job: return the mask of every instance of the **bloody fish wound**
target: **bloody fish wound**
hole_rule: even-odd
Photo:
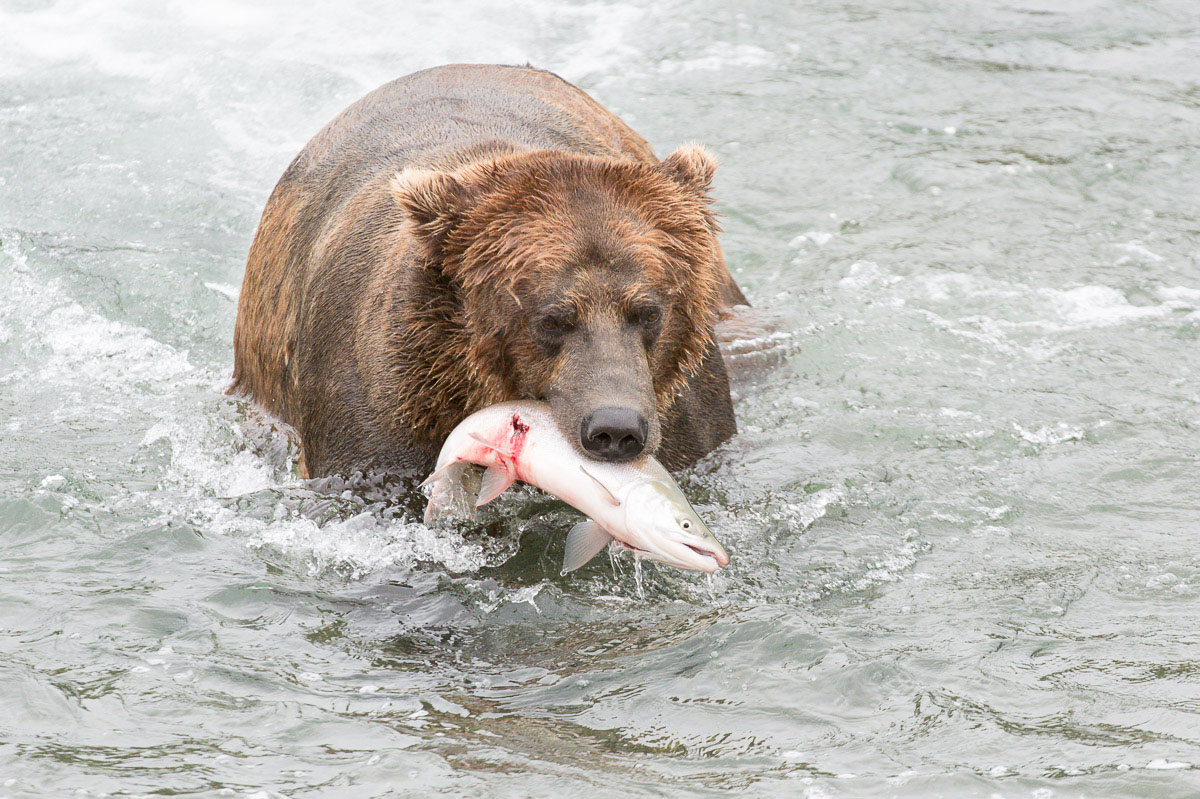
[[[544,403],[516,402],[491,406],[464,419],[448,436],[439,454],[435,470],[422,485],[430,499],[425,514],[427,522],[440,515],[468,510],[464,484],[472,463],[486,467],[474,507],[490,502],[518,480],[551,493],[590,517],[568,532],[562,574],[581,567],[613,541],[639,556],[684,569],[710,573],[729,564],[729,558],[662,465],[649,456],[623,463],[592,461],[578,453],[560,433]]]

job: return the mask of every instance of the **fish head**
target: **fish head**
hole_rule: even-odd
[[[626,508],[626,530],[629,540],[615,536],[642,557],[687,570],[711,573],[729,564],[730,557],[678,488],[653,479],[634,486],[627,494],[624,501]]]

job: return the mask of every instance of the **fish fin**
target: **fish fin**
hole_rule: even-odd
[[[472,432],[467,435],[486,447],[495,451],[500,454],[510,458],[515,456],[514,451],[510,448],[506,448],[500,445],[488,441],[478,434]]]
[[[620,502],[615,495],[607,486],[591,473],[581,464],[579,469],[596,484],[603,491],[603,495],[615,506],[619,506]]]
[[[468,462],[453,460],[434,471],[419,487],[428,498],[423,520],[428,524],[439,517],[459,514],[466,514],[471,506],[465,495],[463,483],[467,473],[472,467]]]
[[[475,504],[475,508],[486,504],[500,495],[515,482],[506,469],[498,466],[492,466],[487,469],[482,479],[481,488]]]
[[[564,559],[561,574],[566,574],[582,566],[588,562],[613,540],[612,536],[593,520],[588,519],[573,526],[567,535]]]
[[[422,489],[430,485],[459,462],[456,460],[451,460],[431,473],[417,488]]]

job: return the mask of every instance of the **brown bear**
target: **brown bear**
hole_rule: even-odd
[[[242,394],[295,428],[302,442],[301,471],[307,476],[383,471],[419,476],[431,468],[443,438],[466,414],[514,398],[546,400],[563,434],[587,457],[621,461],[652,452],[670,469],[683,469],[736,432],[726,373],[712,329],[720,308],[746,302],[725,265],[708,193],[716,161],[701,148],[687,145],[660,162],[644,139],[586,94],[550,72],[527,67],[456,65],[425,70],[386,84],[351,105],[314,137],[288,167],[267,202],[249,256],[237,309],[233,393]]]

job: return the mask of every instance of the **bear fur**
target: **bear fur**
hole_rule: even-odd
[[[297,430],[302,448],[301,472],[312,477],[363,470],[422,475],[431,468],[443,438],[467,414],[500,401],[547,398],[569,440],[579,437],[578,417],[591,406],[624,402],[650,417],[647,446],[670,470],[686,467],[736,431],[724,364],[714,342],[713,326],[720,308],[745,301],[725,266],[708,194],[716,163],[702,148],[688,145],[659,162],[644,139],[581,91],[549,72],[515,66],[457,65],[430,69],[388,83],[351,105],[314,137],[284,172],[267,203],[250,251],[239,299],[232,393],[244,395]]]

